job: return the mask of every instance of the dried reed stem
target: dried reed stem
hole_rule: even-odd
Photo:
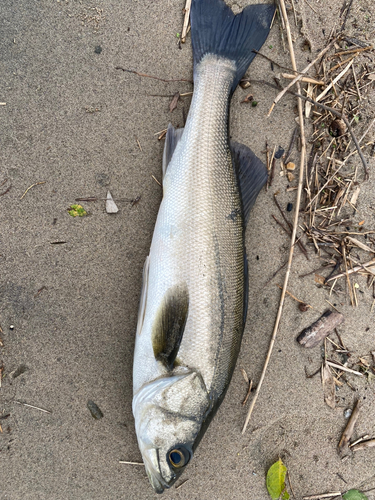
[[[298,106],[299,120],[301,132],[301,142],[302,146],[301,151],[299,178],[295,211],[288,263],[282,291],[277,315],[267,355],[260,379],[255,393],[253,398],[241,433],[244,434],[251,417],[254,407],[260,392],[271,356],[275,342],[283,309],[292,262],[296,238],[301,197],[304,175],[304,169],[306,149],[302,100],[298,98]],[[286,11],[284,0],[280,0],[280,5],[286,28],[288,42],[293,70],[297,73],[297,68],[295,58],[290,27]],[[298,93],[301,95],[300,84],[296,79]]]

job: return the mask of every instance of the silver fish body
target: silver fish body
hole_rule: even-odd
[[[133,411],[138,442],[151,484],[158,493],[173,484],[191,458],[195,449],[224,396],[233,372],[240,347],[245,318],[247,277],[245,273],[246,260],[244,243],[245,217],[238,176],[228,142],[228,116],[229,102],[238,70],[235,60],[207,52],[196,65],[194,71],[194,93],[184,132],[169,129],[166,140],[177,142],[170,158],[166,155],[164,168],[163,195],[154,231],[150,252],[144,267],[143,284],[136,337],[133,377]]]
[[[178,415],[183,419],[193,417],[203,420],[224,393],[232,373],[239,349],[243,327],[244,297],[244,222],[240,196],[227,139],[227,106],[233,75],[231,61],[217,61],[216,56],[208,56],[199,66],[191,108],[184,131],[167,169],[163,182],[163,199],[159,210],[146,270],[148,272],[144,316],[137,332],[134,365],[134,412],[149,384],[166,376],[168,383],[173,373],[182,375],[168,387],[164,408],[166,413],[174,411],[173,384],[179,385]],[[188,288],[189,310],[174,370],[170,371],[164,364],[155,359],[153,345],[153,327],[163,305],[163,300],[170,289]],[[149,419],[147,432],[165,440],[170,432],[169,427]],[[183,440],[190,443],[191,450],[201,427],[192,424]],[[193,397],[198,389],[201,398]],[[167,396],[173,392],[172,401]]]

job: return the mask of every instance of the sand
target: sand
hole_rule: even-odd
[[[182,98],[173,114],[168,110],[172,94],[193,90],[189,82],[164,83],[117,70],[117,66],[167,78],[192,79],[192,59],[190,37],[180,50],[176,34],[181,32],[184,1],[118,1],[1,0],[0,95],[1,159],[0,184],[5,178],[12,189],[0,198],[1,237],[0,246],[1,283],[0,294],[1,354],[4,372],[0,394],[0,416],[11,415],[0,421],[1,499],[75,500],[120,499],[134,500],[155,498],[142,466],[119,464],[120,460],[140,462],[132,413],[132,361],[142,269],[149,248],[162,190],[152,177],[160,179],[163,144],[155,135],[170,123],[182,126],[191,98]],[[281,456],[288,467],[296,499],[309,494],[375,486],[375,449],[360,451],[341,462],[336,447],[347,421],[343,414],[359,397],[363,404],[354,436],[375,435],[375,385],[350,375],[353,391],[346,386],[337,391],[338,403],[334,411],[325,404],[319,375],[308,379],[304,374],[319,369],[322,349],[305,350],[294,341],[296,336],[328,307],[329,294],[316,286],[313,274],[303,279],[298,277],[322,265],[309,245],[309,261],[297,250],[288,290],[314,307],[301,314],[292,298],[287,300],[269,370],[246,434],[240,435],[247,409],[240,405],[247,391],[240,367],[258,384],[278,306],[283,275],[264,285],[287,258],[289,239],[270,217],[276,210],[271,197],[277,190],[284,209],[289,201],[295,204],[295,192],[286,192],[287,181],[277,171],[272,189],[262,191],[252,213],[246,237],[250,275],[250,305],[242,348],[227,396],[181,480],[163,496],[169,499],[266,499],[265,477],[268,467]],[[270,118],[265,118],[276,91],[260,85],[251,88],[258,107],[240,103],[248,92],[238,88],[232,100],[230,127],[232,137],[248,145],[263,159],[266,138],[270,144],[287,148],[295,125],[295,100],[288,95],[278,104]],[[298,66],[301,70],[324,45],[341,9],[342,0],[321,1],[296,2],[304,20],[304,32],[312,46],[312,54],[304,49],[304,36],[292,23]],[[358,308],[351,308],[347,295],[333,299],[347,320],[338,330],[355,358],[375,349],[374,311],[370,314],[371,294],[364,278],[358,277],[361,293]],[[347,24],[347,33],[373,41],[375,8],[371,0],[354,0]],[[366,219],[366,228],[375,228],[374,205],[374,159],[370,159],[370,181],[362,185],[355,221]],[[108,188],[120,208],[117,214],[107,215],[104,201],[81,202],[89,216],[72,218],[66,209],[81,197],[105,198]],[[270,57],[290,67],[289,54],[284,52],[277,23],[262,51]],[[247,74],[272,82],[270,63],[258,56]],[[86,406],[90,399],[102,410],[104,418],[95,421]],[[363,122],[373,116],[374,96],[369,98]],[[17,400],[52,412],[48,413],[18,404]],[[250,2],[242,0],[232,5],[237,11]],[[15,378],[9,375],[22,365],[25,371]],[[140,196],[140,201],[132,207],[130,201]],[[299,155],[295,151],[292,158],[298,165]]]

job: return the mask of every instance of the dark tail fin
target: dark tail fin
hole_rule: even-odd
[[[236,76],[232,88],[233,92],[256,54],[252,50],[259,50],[268,36],[275,9],[273,4],[260,4],[247,6],[241,13],[235,15],[223,0],[192,0],[191,13],[191,20],[192,40],[194,59],[194,66],[199,63],[204,56],[209,53],[221,56],[235,61],[237,68]]]

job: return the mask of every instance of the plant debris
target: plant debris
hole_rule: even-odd
[[[67,210],[70,216],[75,217],[80,217],[87,216],[88,214],[84,208],[80,205],[76,204],[72,204]]]
[[[177,107],[178,102],[180,98],[180,92],[176,92],[173,97],[171,102],[170,103],[169,108],[171,114]]]
[[[343,433],[338,445],[338,450],[341,456],[342,456],[348,451],[351,438],[353,434],[355,425],[357,421],[359,415],[360,405],[358,399],[355,404],[351,415]]]
[[[46,181],[40,181],[42,182],[37,182],[28,187],[21,197],[20,196],[20,200],[22,200],[28,192],[31,189],[36,186],[41,185],[46,183]],[[3,194],[5,194],[4,192]]]
[[[321,374],[324,396],[324,400],[329,407],[334,409],[336,405],[335,393],[336,395],[336,386],[335,381],[329,366],[328,363],[323,363],[321,369]]]
[[[281,459],[280,459],[272,465],[269,469],[267,473],[266,482],[268,492],[273,500],[277,500],[281,498],[283,500],[288,500],[290,497],[286,490],[286,486],[285,481],[287,469],[283,463]]]

